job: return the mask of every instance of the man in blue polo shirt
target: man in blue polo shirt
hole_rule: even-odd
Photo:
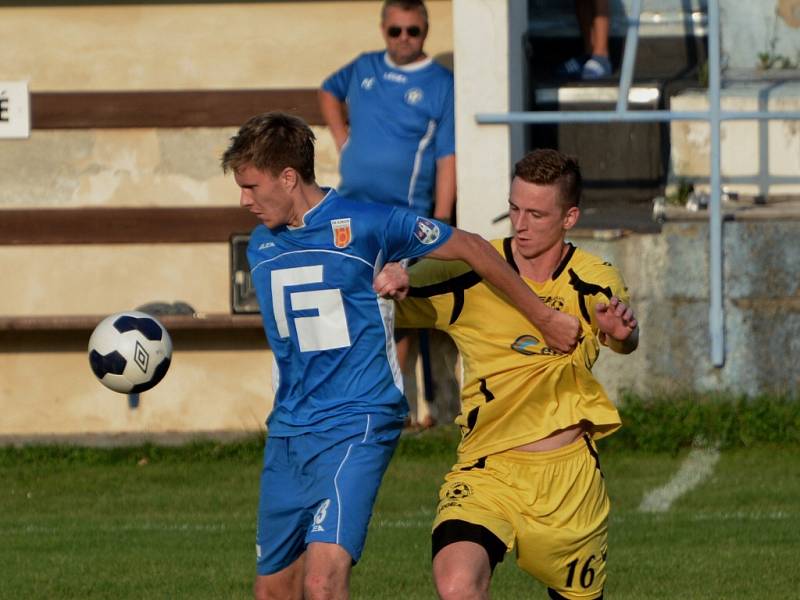
[[[423,48],[429,27],[427,8],[422,0],[386,0],[382,5],[380,29],[387,49],[362,54],[326,79],[319,93],[320,108],[341,155],[339,192],[346,197],[408,208],[421,216],[432,217],[449,224],[453,216],[456,194],[454,111],[454,86],[452,73],[425,54]],[[417,341],[424,358],[423,365],[427,376],[433,359],[436,363],[435,385],[426,391],[431,395],[437,389],[439,405],[447,403],[457,408],[458,384],[453,373],[457,354],[451,339],[437,331],[424,331],[418,336],[398,331],[397,348],[412,411],[411,424],[415,419]],[[426,427],[435,422],[429,407],[429,416],[420,423]],[[430,344],[436,349],[428,353]]]
[[[267,113],[252,118],[240,128],[222,158],[223,171],[232,172],[241,190],[240,203],[263,223],[252,230],[248,258],[265,330],[275,361],[273,384],[277,384],[264,455],[256,537],[257,575],[254,590],[255,598],[348,598],[350,569],[360,557],[378,487],[398,440],[407,407],[401,388],[391,328],[392,303],[376,294],[397,292],[376,276],[385,263],[428,255],[447,260],[462,260],[509,297],[539,329],[552,347],[568,352],[577,344],[578,319],[547,308],[484,239],[400,208],[357,202],[316,184],[314,170],[314,134],[301,119],[280,113]]]
[[[341,153],[339,193],[352,198],[407,207],[422,216],[430,216],[443,221],[450,221],[455,200],[454,86],[452,73],[424,53],[423,47],[428,31],[428,15],[422,0],[386,0],[382,10],[381,28],[387,50],[364,53],[325,80],[319,94],[321,111]]]

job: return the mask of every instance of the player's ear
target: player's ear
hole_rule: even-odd
[[[563,220],[563,229],[568,230],[574,227],[578,220],[580,215],[580,209],[576,206],[570,206],[565,212]]]
[[[279,176],[279,180],[287,192],[293,190],[299,182],[299,178],[298,174],[296,170],[290,167],[286,167],[281,172]]]

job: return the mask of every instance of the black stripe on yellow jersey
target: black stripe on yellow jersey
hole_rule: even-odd
[[[584,335],[577,349],[569,355],[559,355],[547,346],[541,333],[493,287],[484,281],[466,264],[457,261],[421,260],[409,270],[412,288],[409,298],[397,304],[397,326],[405,328],[437,328],[449,333],[456,343],[462,359],[463,377],[461,412],[456,420],[462,431],[458,460],[470,461],[541,439],[556,431],[582,422],[589,424],[592,437],[598,438],[609,434],[621,426],[617,410],[590,371],[599,354],[598,331],[594,316],[594,305],[616,295],[625,303],[629,301],[627,289],[618,271],[600,258],[569,244],[568,250],[550,279],[541,283],[522,278],[548,306],[578,316]],[[492,241],[493,248],[519,272],[511,251],[511,238]]]

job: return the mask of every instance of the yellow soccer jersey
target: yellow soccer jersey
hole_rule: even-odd
[[[458,346],[463,366],[463,382],[461,412],[456,419],[462,434],[459,452],[459,461],[470,461],[544,438],[554,432],[585,421],[591,423],[590,431],[595,439],[607,435],[621,427],[617,410],[590,371],[599,353],[598,331],[594,311],[596,302],[606,303],[613,294],[626,303],[630,300],[619,271],[603,260],[570,244],[567,253],[550,280],[541,283],[523,279],[547,305],[580,318],[584,336],[575,352],[560,356],[547,347],[540,332],[497,290],[485,282],[465,263],[424,259],[410,269],[412,290],[409,298],[397,304],[397,328],[436,328],[447,332]],[[518,271],[511,252],[511,238],[492,241],[493,246]]]

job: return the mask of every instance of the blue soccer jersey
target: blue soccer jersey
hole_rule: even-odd
[[[454,113],[454,86],[452,73],[431,59],[405,66],[393,65],[385,52],[364,53],[324,81],[322,88],[348,104],[350,134],[340,156],[341,181],[338,190],[346,197],[406,207],[423,216],[432,214],[436,160],[455,153]]]
[[[407,210],[346,199],[330,189],[321,202],[304,215],[304,226],[270,229],[262,224],[254,229],[248,247],[248,259],[266,333],[278,367],[278,382],[273,409],[268,420],[269,435],[288,436],[336,427],[337,421],[358,414],[374,413],[404,417],[407,410],[392,335],[392,302],[378,298],[372,287],[373,278],[385,263],[425,255],[448,240],[453,230],[446,225],[420,217]]]

